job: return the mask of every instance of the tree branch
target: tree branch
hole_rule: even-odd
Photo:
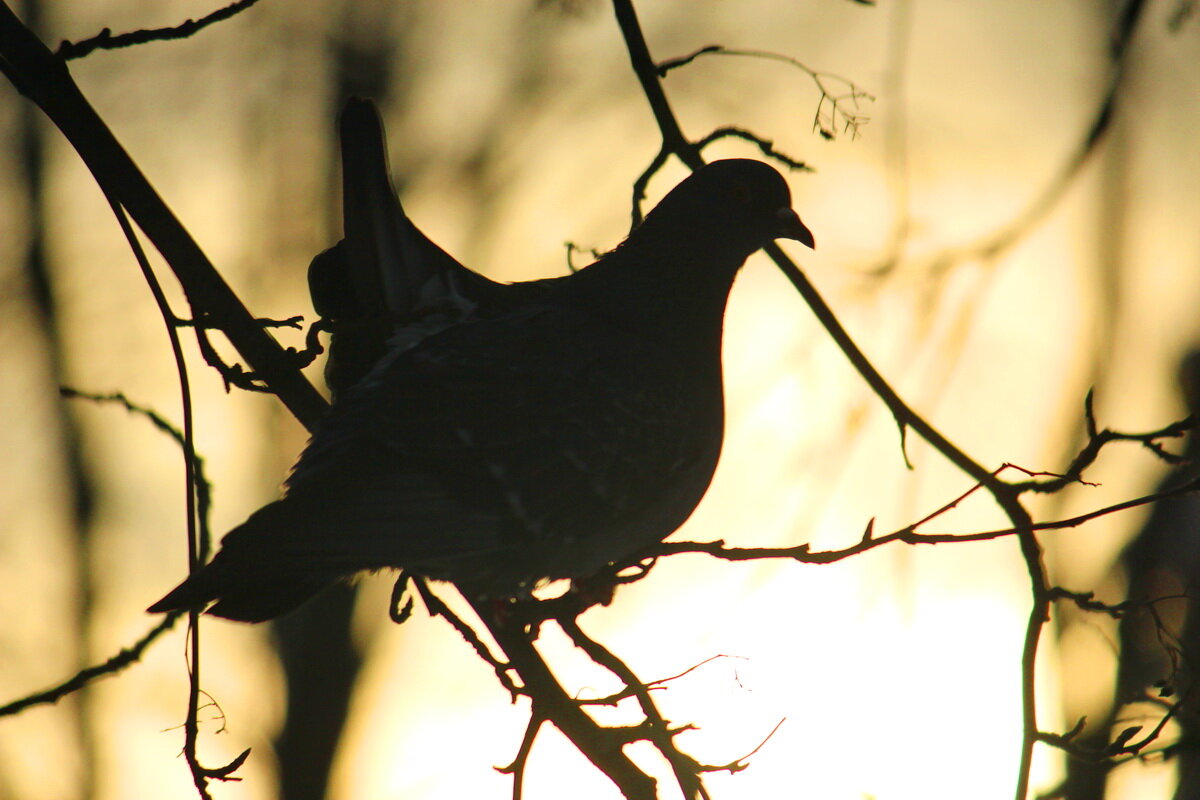
[[[104,28],[99,34],[78,42],[63,41],[55,53],[62,60],[71,60],[84,57],[99,49],[109,50],[133,46],[156,41],[164,41],[188,38],[209,25],[232,17],[256,4],[260,0],[238,0],[233,3],[209,14],[197,20],[189,19],[177,26],[153,29],[143,29],[113,36],[109,28]]]
[[[257,323],[80,92],[63,61],[55,57],[18,19],[8,6],[0,2],[0,69],[19,91],[39,106],[72,144],[98,182],[128,212],[167,261],[182,286],[193,309],[202,309],[206,320],[223,331],[251,368],[310,431],[328,405],[272,336]]]
[[[526,683],[524,692],[531,700],[533,718],[550,721],[600,770],[616,784],[627,800],[657,800],[656,781],[633,763],[621,748],[634,739],[625,729],[601,727],[566,693],[532,643],[532,634],[523,622],[503,618],[501,613],[483,603],[470,601],[475,613],[486,626],[512,666]]]
[[[81,670],[67,680],[45,690],[14,700],[0,707],[0,717],[18,714],[30,707],[42,704],[53,704],[67,695],[79,690],[96,679],[108,675],[114,674],[139,661],[147,648],[162,634],[172,628],[182,612],[170,612],[158,624],[132,645],[123,649],[102,663]]]
[[[1036,655],[1042,629],[1049,616],[1050,601],[1041,548],[1033,532],[1031,517],[1012,488],[957,447],[905,403],[868,360],[847,333],[813,285],[777,244],[771,243],[764,250],[792,283],[834,341],[867,383],[886,405],[896,421],[902,437],[910,427],[949,461],[985,488],[1013,523],[1029,576],[1031,591],[1031,604],[1021,656],[1023,737],[1015,793],[1017,800],[1024,800],[1027,793],[1035,738],[1038,731],[1034,680]],[[613,0],[615,13],[626,41],[633,67],[658,123],[663,142],[658,161],[666,154],[674,155],[695,171],[704,163],[697,149],[684,135],[663,91],[656,66],[651,58],[631,0]]]

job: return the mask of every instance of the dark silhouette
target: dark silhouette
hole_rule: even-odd
[[[709,485],[724,435],[720,348],[724,304],[737,271],[749,255],[778,236],[813,244],[812,236],[791,209],[789,187],[776,170],[761,162],[737,159],[712,163],[678,185],[616,249],[576,274],[534,284],[459,286],[457,267],[439,268],[418,288],[418,308],[398,326],[385,357],[327,415],[290,476],[286,497],[261,509],[226,537],[215,559],[150,608],[157,612],[215,602],[210,614],[256,622],[286,613],[341,577],[363,569],[401,566],[428,577],[450,580],[473,596],[506,597],[521,593],[543,578],[583,578],[666,537],[689,516]],[[385,287],[385,295],[407,297],[406,289]]]

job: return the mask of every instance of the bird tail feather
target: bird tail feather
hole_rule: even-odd
[[[286,501],[279,501],[262,508],[224,538],[222,549],[213,561],[196,571],[147,609],[151,614],[202,607],[214,602],[207,613],[233,620],[258,623],[292,611],[339,577],[324,570],[305,569],[302,561],[281,562],[277,555],[272,557],[270,550],[288,535],[292,520]]]

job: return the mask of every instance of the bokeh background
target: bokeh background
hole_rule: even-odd
[[[729,123],[753,130],[817,171],[791,174],[795,206],[816,235],[819,250],[792,252],[875,363],[917,409],[983,464],[1061,470],[1081,438],[1084,394],[1094,386],[1100,424],[1128,430],[1154,429],[1185,414],[1174,376],[1200,332],[1200,23],[1191,0],[1138,2],[1137,23],[1114,63],[1127,3],[907,0],[872,6],[841,0],[646,0],[638,6],[653,55],[662,61],[713,44],[785,54],[820,72],[831,95],[864,89],[858,131],[847,129],[809,73],[778,60],[712,56],[670,73],[665,86],[690,137]],[[394,178],[412,218],[459,260],[499,280],[560,275],[567,267],[566,241],[607,250],[628,230],[631,184],[659,148],[654,121],[633,77],[609,4],[596,0],[491,3],[319,0],[266,3],[186,40],[94,54],[71,67],[84,92],[254,314],[313,319],[303,276],[310,257],[339,238],[335,118],[340,97],[352,91],[379,99],[388,125]],[[932,547],[891,546],[835,565],[727,564],[698,556],[672,558],[582,622],[648,679],[668,677],[718,655],[659,694],[668,717],[699,726],[679,741],[703,762],[726,764],[751,751],[784,719],[744,772],[710,778],[714,797],[998,798],[1011,796],[1019,739],[1019,658],[1029,590],[1015,541]],[[155,622],[141,610],[184,574],[182,458],[166,437],[117,407],[59,399],[58,386],[124,394],[178,422],[179,389],[161,321],[101,193],[59,135],[7,84],[0,86],[0,625],[0,702],[46,687],[130,644]],[[873,518],[880,533],[914,521],[970,486],[921,442],[909,438],[907,470],[894,425],[773,266],[756,255],[739,278],[727,317],[726,376],[730,418],[725,455],[710,494],[677,537],[768,545],[848,546]],[[401,628],[386,621],[387,576],[361,580],[350,639],[361,664],[327,796],[340,799],[509,797],[510,778],[492,769],[515,756],[527,715],[452,630],[420,613]],[[180,752],[187,690],[182,625],[131,668],[71,698],[0,720],[0,797],[21,800],[195,796]],[[215,764],[253,747],[240,782],[213,786],[219,798],[274,798],[280,793],[273,743],[284,722],[284,681],[272,627],[206,623],[201,758]],[[305,434],[271,397],[226,391],[189,342],[200,451],[215,489],[214,528],[223,532],[274,495]],[[1119,639],[1111,619],[1063,612],[1048,629],[1038,670],[1043,729],[1065,731],[1084,713],[1102,727],[1113,701]],[[26,0],[15,8],[49,42],[179,23],[216,7],[196,0]],[[1146,518],[1142,509],[1043,537],[1054,582],[1118,601],[1126,590],[1118,555]],[[1065,516],[1151,491],[1164,469],[1134,445],[1111,447],[1080,487],[1035,504],[1041,518]],[[544,732],[533,750],[525,797],[611,798],[615,791],[553,732]],[[1092,797],[1170,798],[1175,764],[1152,760],[1115,769]],[[550,635],[544,645],[581,697],[611,690],[611,681]],[[984,502],[968,504],[933,528],[961,532],[1005,526]],[[1065,759],[1039,749],[1034,783],[1047,791],[1067,776]],[[1097,145],[1071,170],[1116,78],[1115,110]],[[44,246],[45,293],[26,255],[34,242]],[[684,172],[675,163],[649,187],[659,198]],[[724,142],[708,156],[755,155],[747,143]]]

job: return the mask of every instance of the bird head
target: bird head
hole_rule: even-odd
[[[792,208],[790,190],[783,176],[774,168],[762,162],[748,159],[729,159],[713,162],[698,170],[674,188],[649,214],[643,224],[642,229],[689,230],[700,246],[734,250],[742,259],[777,238],[788,238],[815,249],[814,237]]]

